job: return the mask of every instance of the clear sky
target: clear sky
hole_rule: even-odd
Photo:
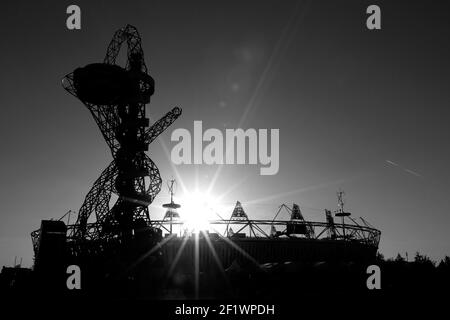
[[[31,231],[39,228],[40,220],[61,217],[68,209],[78,210],[93,183],[111,160],[111,154],[87,109],[61,87],[61,78],[79,66],[102,61],[113,32],[129,23],[135,25],[141,33],[147,65],[156,82],[156,92],[147,110],[153,121],[174,106],[181,106],[184,114],[150,148],[149,155],[158,166],[165,181],[176,175],[163,146],[170,150],[176,143],[170,141],[170,133],[177,128],[193,129],[193,120],[202,120],[204,128],[272,128],[280,128],[280,170],[276,176],[259,176],[259,166],[224,166],[211,193],[223,196],[223,205],[232,205],[238,199],[252,218],[272,217],[281,203],[299,203],[306,218],[324,221],[323,208],[336,209],[336,190],[345,189],[348,209],[356,217],[361,216],[382,231],[380,250],[387,257],[408,251],[410,256],[419,251],[436,259],[450,254],[450,196],[449,104],[450,100],[450,43],[449,8],[441,1],[184,1],[75,1],[82,9],[82,30],[69,32],[65,26],[67,1],[16,1],[1,4],[0,130],[1,134],[0,179],[0,265],[11,265],[15,256],[23,257],[25,266],[32,263]],[[218,166],[183,165],[176,168],[188,189],[207,190]],[[367,5],[375,3],[382,9],[382,30],[370,31],[365,27]],[[152,218],[160,218],[164,211],[156,207],[168,200],[165,189],[151,207]]]

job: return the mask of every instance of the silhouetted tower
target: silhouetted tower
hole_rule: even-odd
[[[144,59],[140,35],[135,27],[128,25],[115,33],[108,47],[103,63],[94,63],[77,69],[63,79],[63,87],[82,102],[91,113],[111,150],[113,160],[97,180],[87,195],[79,213],[72,237],[83,241],[121,237],[124,243],[131,240],[136,233],[151,226],[150,216],[148,208],[160,190],[162,181],[157,167],[146,154],[150,143],[181,115],[181,108],[174,108],[151,126],[146,114],[146,106],[154,92],[154,79],[149,75]],[[127,46],[127,59],[126,66],[122,67],[115,63],[121,47],[125,42]],[[117,202],[110,204],[112,194],[117,195]]]
[[[172,234],[172,223],[174,218],[177,219],[180,217],[177,211],[177,209],[181,207],[179,204],[174,203],[173,198],[174,193],[175,193],[174,189],[176,186],[176,182],[173,178],[172,180],[168,181],[168,188],[170,195],[171,200],[170,203],[164,204],[163,205],[164,208],[167,208],[165,215],[163,220],[170,220],[170,234]]]

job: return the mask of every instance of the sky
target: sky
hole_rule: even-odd
[[[0,81],[1,85],[0,150],[0,265],[12,265],[15,256],[23,259],[23,265],[31,266],[33,254],[30,233],[39,228],[41,219],[58,218],[69,210],[77,211],[93,183],[111,160],[111,154],[88,110],[61,87],[61,78],[78,67],[103,60],[107,46],[115,31],[128,23],[137,27],[141,35],[147,66],[156,83],[156,91],[146,111],[153,122],[176,105],[183,109],[183,115],[150,146],[148,154],[158,167],[164,180],[179,177],[188,190],[207,191],[218,169],[217,165],[173,165],[169,155],[176,143],[170,140],[171,132],[179,127],[193,131],[194,120],[202,120],[204,128],[280,129],[279,173],[261,177],[258,165],[224,165],[210,193],[221,197],[222,205],[232,207],[238,199],[251,218],[272,218],[280,204],[299,203],[306,219],[325,221],[324,210],[337,208],[336,191],[345,190],[346,208],[355,217],[361,216],[382,231],[380,252],[389,257],[408,252],[411,257],[418,251],[437,260],[450,254],[450,204],[449,91],[450,77],[449,11],[444,1],[234,1],[65,1],[27,2],[19,0],[2,4],[0,26],[2,40]],[[66,9],[71,3],[81,7],[81,30],[67,30]],[[372,3],[381,7],[381,30],[368,30],[366,9]],[[159,206],[169,200],[164,187],[150,208],[152,218],[160,219],[165,211]]]

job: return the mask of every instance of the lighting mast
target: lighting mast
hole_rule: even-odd
[[[169,219],[170,219],[170,234],[172,234],[172,224],[173,218],[179,218],[179,213],[175,210],[181,207],[179,204],[174,203],[173,199],[174,191],[174,184],[176,187],[176,183],[175,179],[171,179],[167,184],[171,199],[170,203],[164,204],[163,205],[164,208],[168,208],[165,215],[164,220]]]
[[[346,236],[345,231],[345,225],[344,221],[345,217],[349,216],[352,214],[349,212],[345,212],[344,209],[344,203],[343,196],[345,195],[344,191],[339,191],[337,192],[338,204],[338,208],[335,212],[335,216],[338,217],[342,217],[342,222],[343,236],[344,240]]]

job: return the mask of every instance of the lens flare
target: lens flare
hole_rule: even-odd
[[[193,193],[186,193],[179,201],[181,205],[180,214],[181,218],[184,223],[183,227],[189,232],[193,232],[206,231],[210,229],[209,220],[214,219],[215,215],[215,209],[217,208],[218,204],[217,200],[209,194],[197,191]]]

